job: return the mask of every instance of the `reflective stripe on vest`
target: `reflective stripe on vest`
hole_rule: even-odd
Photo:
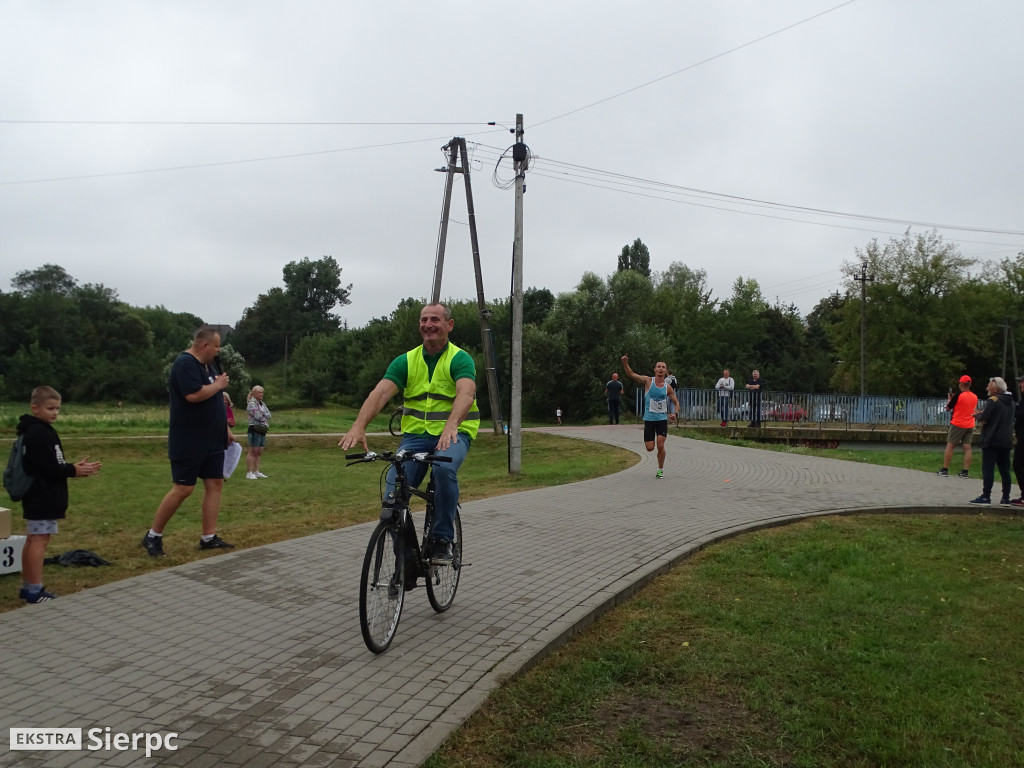
[[[461,349],[450,342],[435,365],[433,378],[429,379],[428,367],[423,355],[422,345],[407,353],[407,381],[405,390],[402,423],[402,433],[421,433],[440,435],[446,422],[451,415],[456,393],[456,386],[450,371],[451,361]],[[470,411],[458,427],[458,431],[466,434],[473,440],[477,435],[480,417],[477,404],[474,398]]]

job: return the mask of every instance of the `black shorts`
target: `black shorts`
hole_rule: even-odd
[[[200,460],[171,461],[172,480],[175,485],[196,486],[197,478],[210,479],[223,479],[224,461],[224,450],[209,453]]]
[[[656,435],[666,436],[668,431],[668,420],[648,421],[644,420],[644,442],[654,442]]]

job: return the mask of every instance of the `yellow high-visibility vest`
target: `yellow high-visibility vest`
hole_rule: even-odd
[[[440,435],[446,422],[451,415],[456,393],[456,385],[450,371],[450,365],[453,358],[461,349],[450,342],[435,365],[433,379],[429,378],[428,366],[424,359],[422,345],[407,353],[407,381],[404,393],[404,411],[402,421],[402,433],[426,433],[432,435]],[[466,434],[472,439],[476,437],[480,422],[478,404],[474,398],[470,411],[457,429]]]

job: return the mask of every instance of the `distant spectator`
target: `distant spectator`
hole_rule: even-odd
[[[268,477],[260,471],[260,460],[266,444],[271,412],[264,402],[264,387],[257,385],[251,390],[247,399],[248,429],[247,435],[249,448],[246,459],[247,470],[246,479],[254,480]]]
[[[732,394],[735,388],[735,381],[730,375],[730,371],[725,369],[722,376],[715,385],[718,392],[718,404],[722,427],[726,426],[729,419],[729,406]]]
[[[620,404],[620,400],[623,389],[623,385],[618,379],[618,373],[613,373],[610,381],[606,383],[605,393],[609,417],[609,424],[619,424]]]
[[[556,413],[557,425],[560,426],[562,425],[562,410],[559,406],[557,409],[556,407]]]
[[[957,393],[949,392],[947,399],[946,410],[951,412],[951,422],[948,432],[942,468],[936,474],[946,478],[956,445],[962,446],[964,457],[962,470],[958,476],[967,479],[972,458],[972,448],[971,444],[975,425],[975,414],[979,399],[970,391],[971,377],[964,375],[959,378],[959,389]]]
[[[670,399],[668,405],[668,417],[669,423],[673,425],[677,423],[677,413],[676,402]],[[666,383],[672,388],[673,392],[678,392],[678,383],[676,377],[670,371],[666,377]]]
[[[224,398],[227,423],[228,427],[234,427],[236,424],[233,408],[233,402],[226,390],[223,394]]]
[[[750,402],[749,401],[751,421],[748,426],[751,428],[761,428],[761,394],[764,384],[761,378],[758,370],[753,370],[750,379],[745,386],[746,389],[751,391]]]

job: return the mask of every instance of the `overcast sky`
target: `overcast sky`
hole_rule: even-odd
[[[496,160],[515,139],[508,131],[522,112],[533,160],[524,201],[524,286],[568,292],[587,269],[608,277],[623,246],[640,237],[649,248],[654,272],[677,260],[706,272],[715,298],[728,298],[736,277],[756,278],[769,301],[793,302],[804,312],[843,282],[839,267],[872,239],[901,235],[911,221],[934,225],[967,256],[997,261],[1023,251],[1024,5],[1020,0],[733,0],[433,2],[103,0],[88,3],[0,0],[0,276],[0,291],[18,271],[58,263],[81,283],[102,283],[133,306],[156,305],[233,325],[261,293],[281,284],[284,264],[331,254],[339,262],[352,302],[338,311],[353,327],[390,313],[400,299],[431,294],[444,184],[442,146],[455,135],[467,138],[486,298],[504,298],[510,291],[515,194],[492,183]],[[463,180],[456,178],[441,295],[473,300],[475,292]],[[894,222],[816,214],[765,203],[890,219]],[[496,171],[503,181],[513,176],[507,160]]]

